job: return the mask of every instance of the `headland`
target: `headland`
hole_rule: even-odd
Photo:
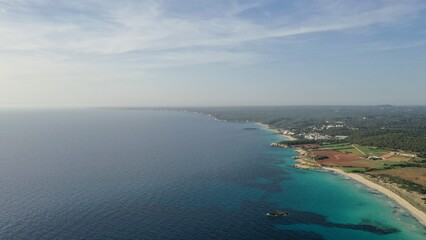
[[[275,132],[288,140],[271,144],[272,147],[285,148],[293,148],[299,155],[294,158],[296,163],[292,166],[296,167],[294,168],[325,171],[336,173],[358,182],[386,196],[411,213],[422,225],[426,227],[426,194],[420,191],[424,190],[421,185],[417,184],[413,187],[422,189],[419,191],[412,191],[399,184],[390,181],[386,178],[387,170],[413,159],[413,155],[402,152],[379,152],[383,149],[370,148],[375,153],[381,153],[380,157],[377,156],[371,157],[371,153],[362,146],[358,146],[350,144],[345,144],[337,146],[332,146],[324,144],[302,143],[304,142],[293,138],[288,138],[278,129],[272,129],[268,126],[264,124],[258,124],[267,129]],[[408,168],[404,168],[403,171],[411,170]],[[346,150],[339,152],[339,148]],[[381,170],[386,172],[382,174]]]

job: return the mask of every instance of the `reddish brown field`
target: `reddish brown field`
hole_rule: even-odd
[[[369,168],[372,166],[368,162],[351,154],[347,154],[342,152],[336,151],[312,151],[312,153],[319,156],[319,155],[326,156],[329,158],[327,159],[321,160],[317,160],[318,163],[325,166],[332,166],[353,167],[362,167]]]
[[[424,168],[402,168],[400,169],[392,169],[376,171],[371,172],[370,174],[375,175],[383,174],[388,175],[402,179],[421,185],[426,187],[426,169]]]

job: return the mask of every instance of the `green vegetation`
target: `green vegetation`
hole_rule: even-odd
[[[353,149],[353,146],[351,144],[347,143],[341,143],[337,144],[323,144],[323,149],[336,150],[338,151],[343,150]]]
[[[389,168],[404,168],[413,167],[422,168],[426,168],[426,163],[424,162],[399,162],[401,163],[396,163],[388,164]]]
[[[282,141],[278,143],[287,144],[288,146],[292,146],[304,144],[314,144],[319,142],[315,140],[302,139],[298,139],[300,140],[288,141]]]
[[[342,150],[343,152],[353,154],[354,156],[366,158],[367,157],[369,157],[365,155],[358,150],[352,147],[353,148],[349,149]]]
[[[376,147],[372,147],[357,145],[356,147],[361,151],[368,155],[371,155],[380,156],[384,154],[389,153],[390,150],[383,149]]]
[[[376,167],[377,168],[366,170],[369,171],[371,172],[372,171],[384,170],[396,168],[391,164],[383,164],[383,165]]]
[[[353,173],[364,173],[368,171],[366,168],[354,167],[338,167],[341,169],[346,172]]]
[[[355,143],[365,145],[374,146],[382,148],[388,148],[396,150],[400,149],[413,152],[419,152],[423,153],[426,152],[426,133],[422,128],[417,130],[387,130],[375,131],[371,130],[371,132],[361,131],[355,131],[349,138],[349,140]]]
[[[323,144],[321,149],[324,150],[333,150],[352,154],[358,157],[362,157],[366,158],[369,156],[380,156],[386,154],[390,152],[390,150],[375,147],[363,146],[358,145],[354,147],[352,144],[348,143],[339,143],[335,144]]]
[[[248,121],[265,123],[275,129],[287,130],[300,140],[294,141],[284,141],[283,143],[289,146],[305,144],[320,144],[319,150],[337,151],[350,154],[360,159],[351,162],[352,167],[339,167],[345,171],[359,173],[372,173],[378,170],[382,170],[413,167],[418,168],[426,168],[426,106],[397,106],[383,105],[381,106],[287,106],[265,107],[229,107],[193,108],[188,110],[212,115],[219,119],[231,121]],[[391,176],[384,175],[380,176],[391,182],[395,182],[404,188],[426,194],[426,188],[417,184]],[[418,157],[405,156],[401,154],[389,155],[383,160],[373,160],[367,158],[375,156],[379,157],[391,152],[401,152],[415,153]],[[320,160],[328,159],[328,162],[335,162],[338,167],[340,159],[318,155],[315,159]]]
[[[390,182],[398,184],[399,186],[400,187],[408,190],[411,191],[417,192],[421,194],[426,194],[426,187],[423,186],[409,181],[392,176],[384,174],[380,174],[375,177],[379,177],[383,180],[387,182]]]
[[[318,155],[313,158],[316,160],[324,160],[330,158],[327,156],[322,155]]]
[[[426,106],[397,106],[383,105],[381,106],[286,106],[264,107],[225,107],[197,108],[185,109],[208,114],[211,114],[220,119],[234,121],[245,121],[262,122],[276,128],[287,129],[297,134],[303,134],[314,131],[333,136],[340,135],[348,136],[348,138],[341,140],[334,140],[335,143],[347,143],[358,144],[364,146],[371,146],[393,150],[402,150],[410,152],[414,152],[426,158]],[[331,124],[338,124],[338,127],[326,128],[319,128]],[[381,152],[375,152],[374,155],[378,155]]]

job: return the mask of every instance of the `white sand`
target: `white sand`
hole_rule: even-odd
[[[425,226],[426,226],[426,214],[409,203],[409,202],[402,198],[400,196],[384,187],[377,184],[357,174],[351,173],[347,173],[342,170],[339,169],[329,168],[324,167],[324,169],[335,172],[348,177],[361,183],[373,189],[378,191],[387,196],[395,201],[401,206],[409,211],[419,222]]]
[[[268,129],[266,130],[272,131],[276,133],[290,141],[291,141],[297,140],[298,139],[290,135],[280,134],[278,130],[276,129],[271,128],[269,125],[261,123],[262,122],[256,122],[256,124],[262,127]]]

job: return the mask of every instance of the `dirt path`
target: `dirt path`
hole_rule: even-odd
[[[353,147],[361,153],[361,154],[366,155],[366,154],[357,147],[356,146],[352,144],[352,148]]]

